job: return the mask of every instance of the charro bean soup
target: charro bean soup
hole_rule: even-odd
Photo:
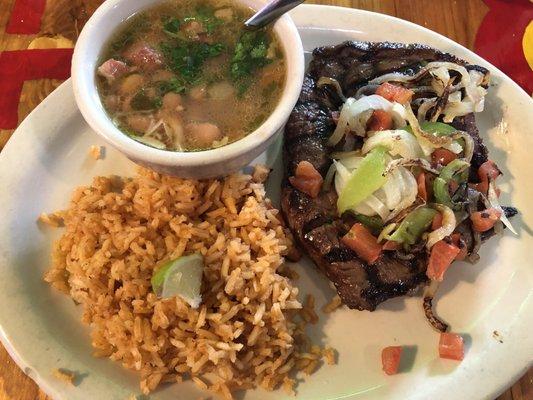
[[[229,2],[195,0],[163,3],[133,16],[124,23],[107,45],[96,72],[98,89],[103,104],[110,117],[120,130],[137,141],[156,148],[174,151],[194,151],[214,148],[236,141],[256,129],[274,109],[279,99],[285,79],[285,64],[278,42],[271,29],[249,31],[244,28],[243,22],[252,15],[252,10]]]

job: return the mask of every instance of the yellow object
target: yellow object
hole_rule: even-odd
[[[522,40],[522,46],[525,58],[531,69],[533,70],[533,19],[528,25],[525,30]]]
[[[29,43],[28,49],[45,49],[66,48],[74,48],[73,43],[71,40],[60,35],[51,37],[47,36],[37,37]]]

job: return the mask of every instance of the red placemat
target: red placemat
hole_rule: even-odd
[[[475,44],[475,50],[479,55],[499,68],[519,84],[529,94],[533,94],[533,4],[528,0],[484,0],[490,9],[483,21],[477,33]]]

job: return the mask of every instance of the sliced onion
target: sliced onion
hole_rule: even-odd
[[[438,332],[446,332],[448,329],[448,325],[439,319],[435,314],[433,310],[433,305],[432,303],[438,288],[440,284],[438,281],[432,280],[429,285],[426,289],[423,296],[423,308],[427,319],[431,326],[435,328]]]
[[[425,156],[429,156],[435,148],[445,147],[452,144],[452,139],[447,136],[437,136],[424,131],[422,129],[409,104],[405,108],[406,112],[406,116],[410,126],[414,134],[417,138]]]
[[[399,167],[398,169],[402,178],[403,187],[402,188],[402,200],[396,206],[389,215],[386,220],[387,221],[391,220],[403,210],[408,207],[415,202],[417,197],[418,191],[417,183],[412,173],[405,168]]]
[[[398,182],[402,179],[401,174],[398,168],[391,172],[391,179],[388,180],[385,185],[383,185],[380,191],[383,195],[384,200],[389,210],[393,210],[401,201],[404,189],[403,185],[399,185]]]
[[[323,186],[322,186],[325,191],[329,191],[331,187],[336,170],[336,163],[332,162],[327,172],[323,182]]]
[[[354,156],[352,157],[348,157],[340,159],[339,162],[345,167],[349,170],[351,171],[357,168],[364,158],[360,156]]]
[[[470,163],[472,159],[474,151],[474,147],[475,145],[473,139],[468,133],[461,131],[457,131],[457,132],[454,136],[454,138],[458,138],[458,137],[462,138],[465,142],[464,154],[463,158],[468,162]]]
[[[389,224],[383,228],[379,235],[377,239],[377,242],[380,243],[384,240],[386,236],[393,232],[398,224],[396,223],[391,223]]]
[[[416,166],[421,168],[438,176],[439,171],[432,167],[430,162],[428,160],[421,158],[415,159],[396,159],[392,161],[388,164],[386,168],[385,173],[398,166]]]
[[[437,98],[431,98],[421,102],[418,109],[417,116],[418,120],[420,123],[426,121],[428,111],[437,104]]]
[[[518,235],[517,231],[516,231],[507,217],[506,218],[505,212],[501,206],[495,189],[493,181],[489,182],[488,194],[488,198],[490,205],[500,211],[501,215],[500,219],[503,223],[513,234]]]
[[[337,193],[341,193],[345,186],[351,174],[349,170],[341,163],[335,160],[333,160],[333,164],[335,164],[336,172],[334,182]]]
[[[414,136],[405,130],[387,130],[376,132],[366,140],[362,148],[362,153],[365,154],[377,146],[386,146],[389,150],[389,154],[394,156],[398,155],[407,159],[413,159],[423,157],[423,152],[418,142]]]
[[[354,209],[355,212],[367,215],[369,216],[378,215],[384,220],[387,218],[390,212],[387,206],[382,199],[373,194],[369,195],[361,204],[363,204],[363,208],[360,208],[358,204]],[[368,211],[367,207],[374,211],[369,215],[364,213]]]
[[[433,245],[446,237],[452,234],[456,227],[456,220],[454,212],[448,207],[442,204],[436,203],[432,206],[442,213],[442,226],[428,234],[428,239],[425,247],[429,250],[431,249]]]
[[[429,71],[429,73],[433,76],[432,85],[436,93],[440,96],[442,96],[446,88],[449,84],[451,79],[448,69],[442,66]]]
[[[336,92],[344,103],[347,99],[344,95],[341,87],[338,81],[337,80],[330,77],[326,77],[322,76],[324,77],[320,77],[317,83],[317,86],[321,87],[322,86],[329,85],[333,86],[336,90]]]
[[[379,109],[389,112],[391,112],[393,107],[392,103],[380,96],[376,95],[370,95],[357,100],[353,98],[348,98],[342,108],[336,128],[328,141],[328,146],[334,146],[339,143],[345,134],[350,130],[354,131],[357,135],[364,136],[366,132],[366,124],[363,126],[364,121],[360,118],[362,113]],[[369,118],[369,114],[365,119]]]
[[[159,119],[156,123],[153,119],[150,121],[150,125],[144,134],[149,135],[156,131],[159,127],[163,125],[164,122],[163,119]]]
[[[446,124],[452,122],[455,118],[459,116],[463,116],[475,112],[475,107],[472,102],[464,101],[459,102],[448,102],[443,111],[444,116],[443,120]]]
[[[362,98],[360,97],[371,95],[369,94],[374,94],[376,90],[379,86],[378,84],[368,84],[364,86],[360,88],[359,88],[353,97],[357,99]]]
[[[160,149],[166,149],[166,145],[158,140],[152,137],[148,136],[140,137],[142,136],[132,136],[134,135],[130,136],[135,139],[137,141],[150,146],[153,147]]]
[[[411,82],[419,80],[431,71],[436,69],[443,68],[456,71],[460,73],[462,78],[461,80],[470,80],[470,77],[466,68],[457,64],[449,62],[443,62],[438,61],[434,62],[431,62],[422,68],[414,75],[409,75],[397,72],[386,74],[376,78],[372,79],[368,84],[380,84],[384,82],[388,82],[392,81],[397,82]]]
[[[394,102],[390,113],[392,117],[394,124],[395,128],[402,128],[407,125],[406,122],[407,117],[405,107],[400,104],[396,102]]]

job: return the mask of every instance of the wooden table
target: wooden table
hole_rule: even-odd
[[[396,16],[416,23],[438,32],[472,49],[476,32],[487,10],[486,4],[479,0],[319,0],[309,2],[366,9]],[[48,0],[46,6],[39,35],[9,35],[4,32],[15,0],[0,0],[0,51],[26,49],[35,37],[45,35],[61,35],[74,43],[81,26],[102,0]],[[15,364],[0,344],[0,400],[44,400],[49,399]],[[24,83],[19,109],[19,122],[61,82],[57,80],[44,80],[28,81]],[[533,400],[533,368],[501,396],[497,400]],[[2,148],[14,130],[0,130],[0,149]]]

